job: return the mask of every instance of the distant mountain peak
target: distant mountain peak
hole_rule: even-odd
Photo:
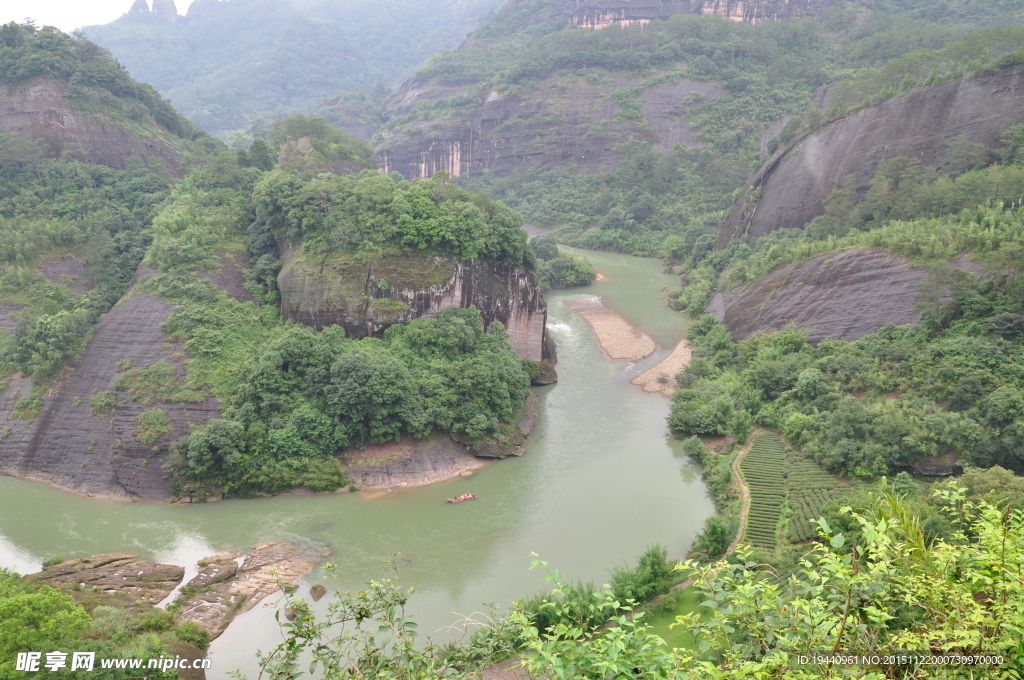
[[[177,21],[178,15],[177,9],[174,0],[153,0],[153,12],[159,16],[173,23]]]
[[[147,0],[135,0],[130,9],[129,12],[133,14],[138,13],[149,13],[150,9]]]

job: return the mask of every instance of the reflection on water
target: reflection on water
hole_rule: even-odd
[[[611,567],[634,558],[649,544],[664,543],[672,556],[681,557],[713,508],[694,464],[679,454],[679,445],[666,433],[667,400],[629,385],[627,364],[604,360],[585,322],[569,310],[568,301],[580,295],[603,295],[609,305],[648,332],[663,349],[671,348],[685,332],[685,318],[665,308],[654,294],[675,278],[662,275],[656,261],[602,253],[587,253],[610,279],[581,290],[549,293],[549,325],[559,345],[559,384],[540,389],[540,417],[522,458],[495,462],[467,478],[389,493],[328,495],[228,501],[180,507],[115,503],[82,498],[30,482],[0,477],[0,565],[31,572],[44,557],[58,553],[68,558],[98,552],[125,550],[140,552],[164,562],[190,565],[204,555],[226,548],[245,550],[264,540],[283,539],[327,544],[338,570],[332,580],[319,570],[308,579],[342,589],[357,589],[369,579],[386,577],[385,561],[397,553],[402,584],[418,589],[410,607],[424,634],[446,638],[445,626],[491,602],[502,605],[543,588],[543,575],[528,570],[530,552],[537,552],[568,576],[604,582]],[[213,680],[238,666],[255,678],[254,650],[273,646],[281,637],[270,610],[259,606],[236,621],[212,646]],[[477,501],[452,506],[443,499],[470,491],[480,494]]]

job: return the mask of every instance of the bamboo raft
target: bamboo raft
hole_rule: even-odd
[[[459,503],[465,501],[477,499],[477,493],[467,493],[455,498],[448,498],[447,501],[449,503]]]

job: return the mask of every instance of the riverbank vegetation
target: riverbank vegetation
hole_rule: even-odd
[[[366,591],[337,594],[326,616],[315,614],[305,602],[293,597],[288,604],[299,615],[285,642],[262,658],[263,671],[296,678],[298,656],[308,652],[326,677],[472,677],[512,655],[511,664],[543,677],[755,678],[863,678],[910,677],[919,672],[916,661],[886,658],[885,652],[893,650],[920,655],[996,656],[998,660],[983,667],[995,677],[1011,677],[1024,666],[1019,624],[1024,598],[1024,518],[987,501],[971,501],[965,488],[953,484],[934,490],[931,499],[950,529],[946,536],[930,537],[903,494],[888,492],[872,496],[863,509],[840,511],[859,531],[856,542],[826,521],[819,522],[818,539],[785,571],[757,561],[742,547],[733,560],[704,565],[688,561],[679,568],[692,579],[704,613],[679,616],[678,627],[692,635],[696,648],[668,646],[650,630],[645,615],[627,616],[629,609],[609,591],[580,598],[561,595],[571,589],[556,570],[547,573],[554,590],[546,605],[557,624],[540,629],[522,605],[468,634],[461,643],[418,643],[412,621],[403,612],[410,595],[389,581],[373,583]],[[821,649],[840,656],[867,657],[859,664],[801,664],[796,657]],[[927,677],[962,678],[962,666],[930,666]],[[339,637],[334,626],[343,621],[350,627]],[[548,570],[548,564],[536,560],[533,565]],[[612,617],[614,626],[601,625]]]
[[[536,275],[543,290],[554,288],[565,288],[588,285],[596,279],[597,272],[590,260],[583,256],[559,251],[556,238],[552,235],[544,235],[530,239],[530,246],[537,260]]]
[[[223,400],[223,415],[173,442],[167,465],[176,475],[175,492],[195,499],[215,490],[231,495],[277,492],[300,485],[318,491],[334,490],[348,483],[334,454],[347,447],[445,431],[472,440],[502,434],[527,398],[529,379],[499,322],[485,330],[477,309],[443,309],[437,317],[391,326],[381,338],[349,339],[338,325],[320,331],[281,320],[276,284],[281,245],[298,246],[308,256],[338,255],[369,261],[390,250],[434,252],[464,258],[487,258],[530,269],[535,264],[518,216],[500,203],[469,193],[440,179],[410,182],[369,172],[337,175],[323,172],[324,165],[368,163],[365,146],[308,118],[281,122],[273,139],[256,142],[243,154],[218,151],[180,182],[153,221],[152,240],[145,261],[157,272],[139,283],[134,293],[152,292],[176,306],[162,329],[185,350],[183,382],[169,364],[131,367],[114,384],[126,397],[150,406],[159,401],[204,401],[209,394]],[[250,291],[259,303],[239,301],[202,276],[247,256],[254,266],[244,274]],[[292,162],[291,169],[262,170],[256,161],[268,152]],[[294,161],[304,145],[308,147],[301,162]]]

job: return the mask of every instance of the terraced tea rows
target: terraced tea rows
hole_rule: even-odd
[[[786,485],[788,493],[788,504],[793,513],[789,519],[786,537],[789,542],[794,543],[806,542],[816,537],[816,525],[810,521],[820,517],[823,506],[830,500],[852,494],[854,488],[841,482],[832,475],[823,470],[817,463],[797,452],[790,450],[785,458]]]
[[[779,520],[785,496],[785,479],[783,475],[785,466],[786,446],[776,433],[765,432],[757,435],[751,444],[740,466],[745,481],[750,490],[751,498],[745,533],[745,541],[758,548],[773,549],[777,546],[779,529]]]

